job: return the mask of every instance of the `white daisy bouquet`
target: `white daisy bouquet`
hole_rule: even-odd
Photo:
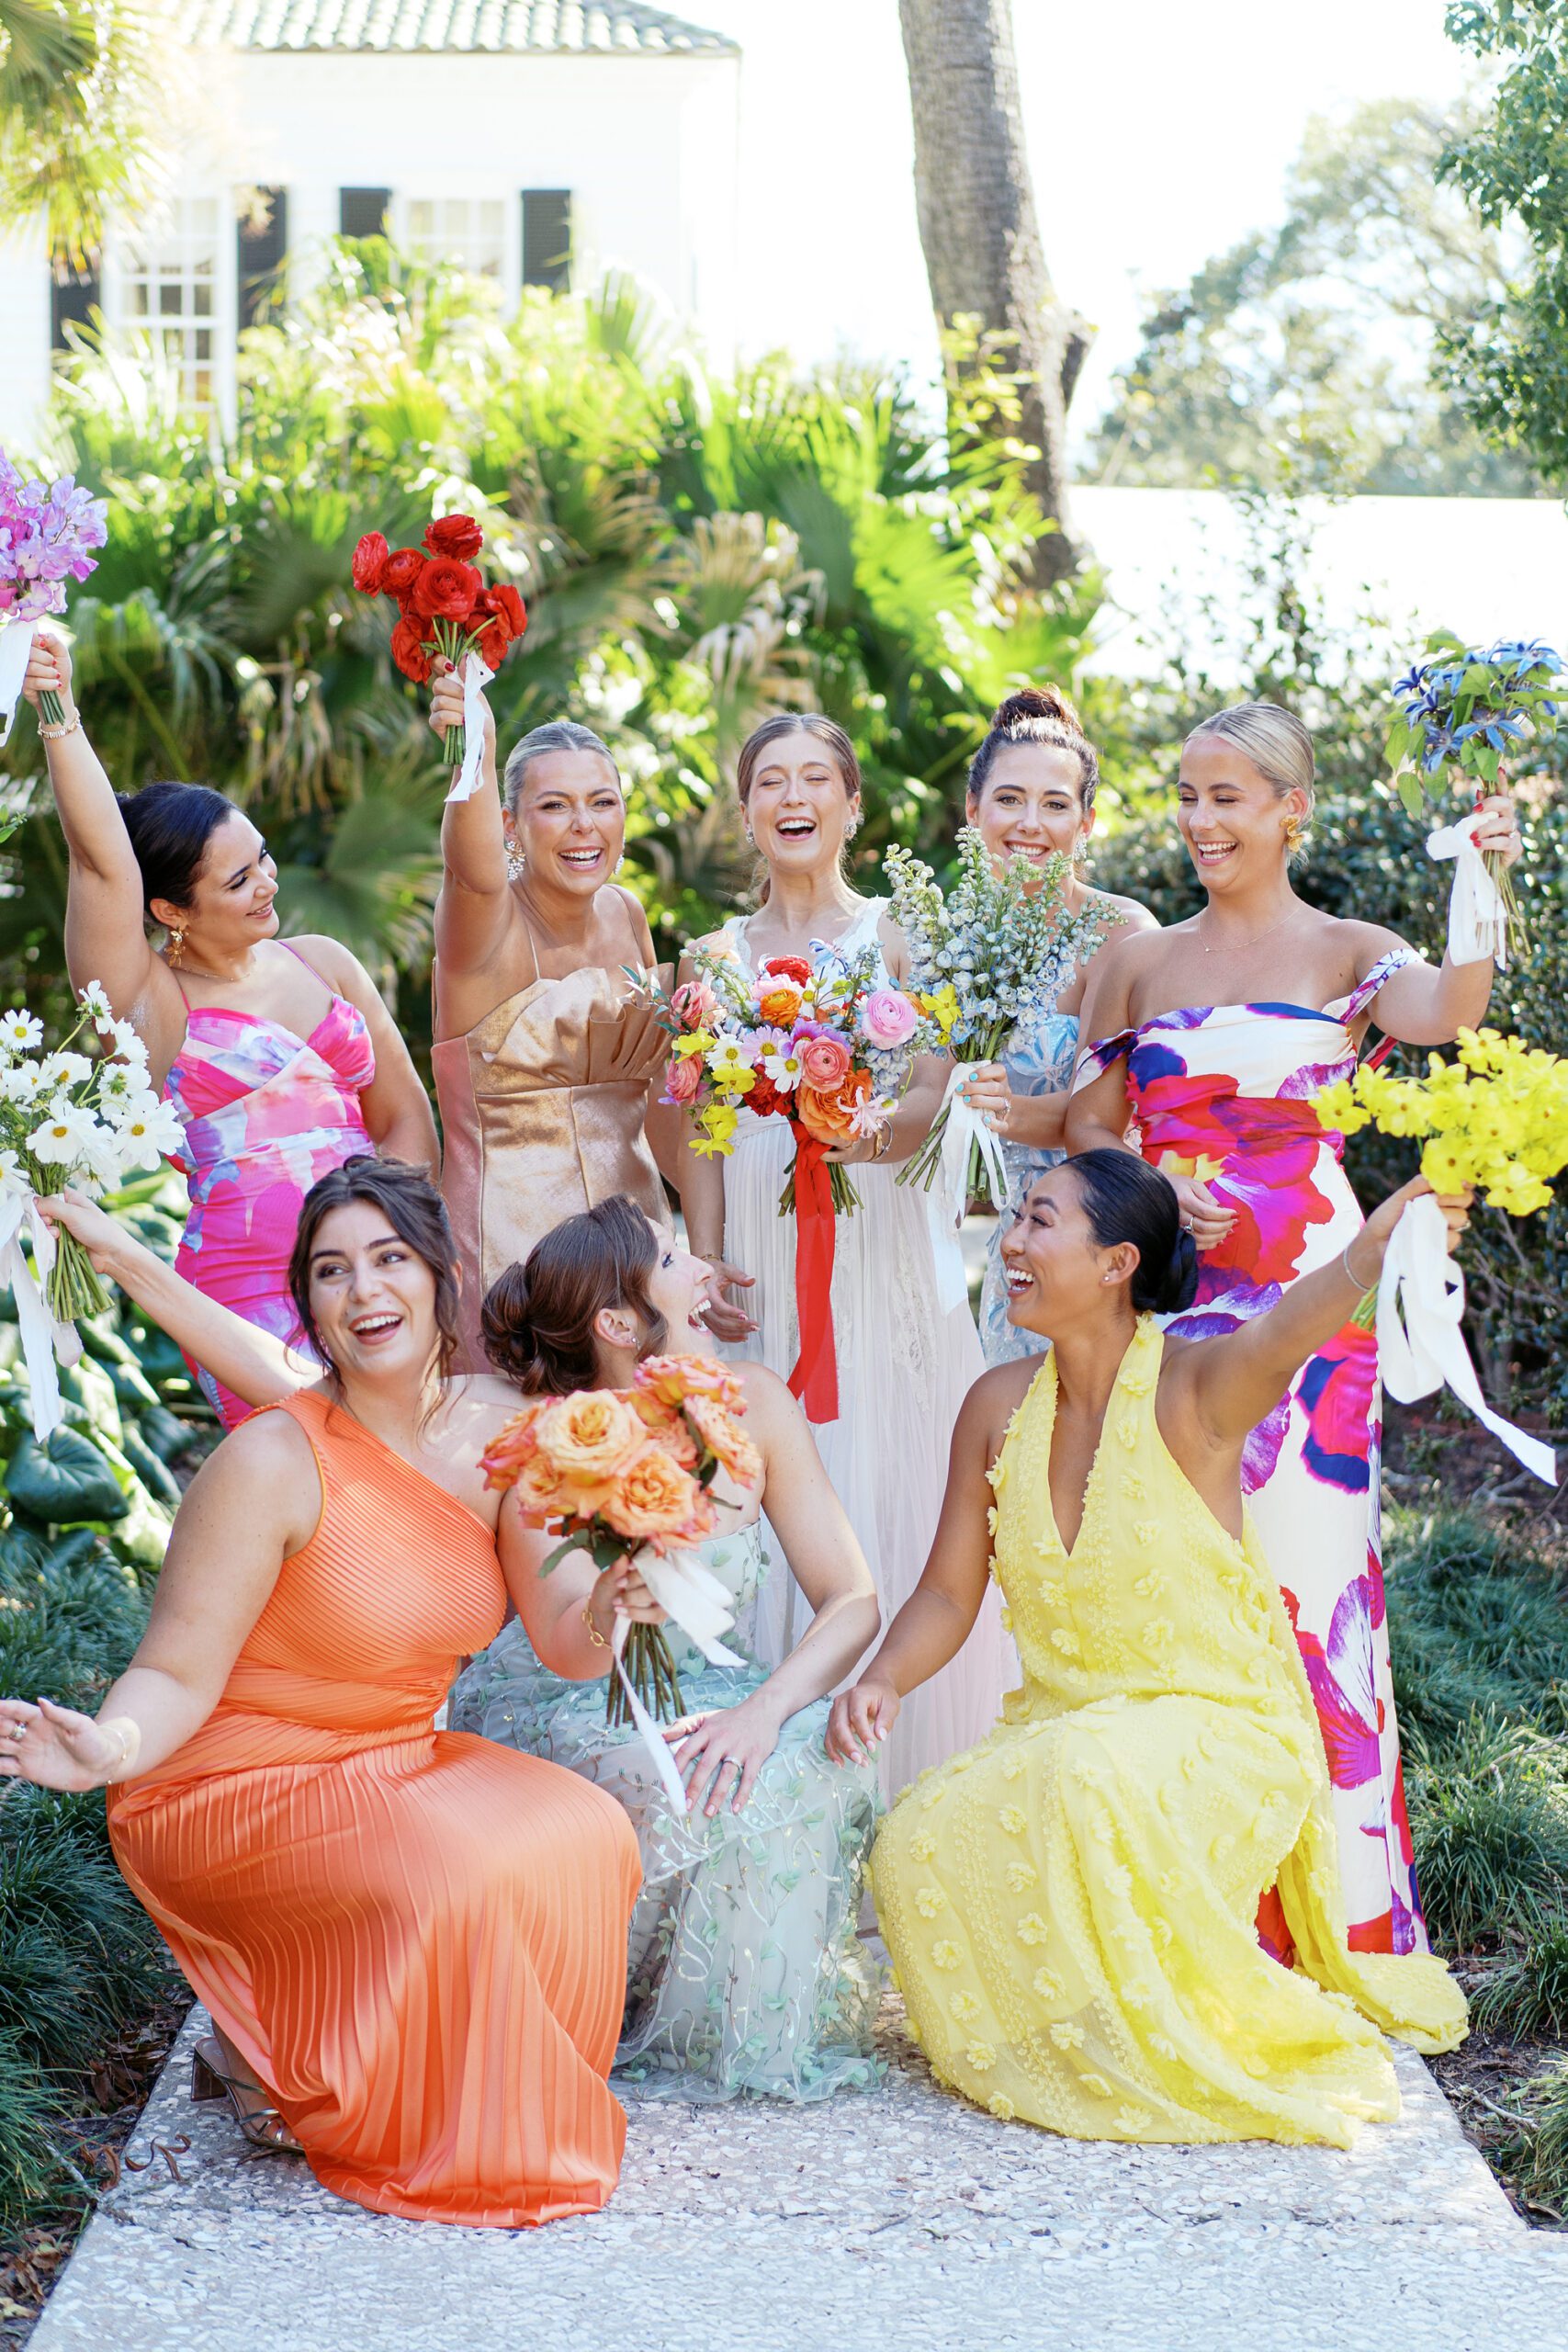
[[[0,1015],[0,1284],[13,1291],[32,1384],[35,1425],[41,1439],[59,1419],[59,1400],[52,1363],[77,1318],[103,1311],[109,1300],[82,1246],[68,1232],[51,1230],[34,1212],[34,1199],[73,1185],[91,1193],[117,1188],[134,1171],[155,1169],[182,1138],[173,1106],[160,1101],[150,1080],[145,1046],[130,1024],[115,1020],[102,988],[94,982],[78,996],[80,1016],[60,1047],[44,1053],[42,1023],[19,1005]],[[32,1242],[31,1267],[20,1248],[24,1229]],[[96,1045],[95,1052],[78,1050],[78,1042]]]
[[[958,878],[944,894],[930,867],[900,845],[888,850],[885,865],[894,915],[908,945],[911,991],[956,1062],[946,1101],[923,1145],[898,1173],[897,1182],[919,1182],[929,1191],[939,1171],[956,1220],[973,1194],[1004,1205],[1008,1181],[996,1140],[955,1091],[969,1066],[998,1059],[1021,1023],[1053,1001],[1101,937],[1107,917],[1097,907],[1070,915],[1066,903],[1071,860],[1055,854],[1040,867],[1019,856],[998,876],[979,831],[966,826],[958,833]]]

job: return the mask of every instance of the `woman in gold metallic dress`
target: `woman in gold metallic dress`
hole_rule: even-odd
[[[483,1367],[478,1313],[490,1283],[561,1220],[622,1193],[656,1220],[669,1223],[664,1193],[644,1129],[651,1082],[663,1068],[664,1038],[627,974],[655,969],[651,936],[637,899],[612,880],[624,847],[625,808],[620,778],[607,748],[589,729],[563,720],[535,729],[514,747],[506,763],[504,806],[497,788],[493,720],[486,710],[483,778],[470,799],[447,803],[442,829],[444,875],[435,911],[434,1073],[445,1138],[444,1193],[464,1273],[461,1369]],[[462,688],[451,673],[436,684],[431,719],[437,733],[462,721]]]

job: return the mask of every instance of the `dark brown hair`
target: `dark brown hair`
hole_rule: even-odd
[[[822,714],[781,712],[763,719],[747,739],[739,752],[737,767],[737,791],[742,810],[747,809],[757,770],[765,752],[773,743],[793,733],[807,733],[826,745],[840,773],[848,802],[858,801],[862,793],[862,774],[853,743],[844,729]],[[767,901],[768,887],[766,864],[762,862],[757,879],[759,905]]]
[[[350,1158],[317,1181],[304,1198],[288,1269],[288,1284],[302,1337],[324,1364],[334,1370],[311,1314],[310,1299],[312,1252],[321,1223],[333,1211],[359,1202],[378,1208],[398,1236],[429,1268],[434,1279],[434,1312],[438,1334],[436,1370],[439,1379],[447,1378],[458,1340],[458,1291],[456,1248],[442,1197],[423,1171],[400,1161],[361,1154]]]
[[[1093,809],[1099,781],[1098,754],[1084,734],[1078,712],[1070,698],[1055,686],[1021,688],[998,705],[987,733],[969,766],[966,792],[978,801],[999,748],[1010,743],[1032,743],[1070,752],[1078,762],[1080,801],[1086,815]]]
[[[491,1285],[483,1303],[480,1329],[491,1365],[530,1394],[569,1395],[599,1385],[598,1362],[593,1323],[602,1309],[629,1307],[642,1330],[642,1353],[659,1353],[667,1343],[668,1323],[653,1306],[647,1290],[660,1248],[647,1216],[622,1193],[561,1221],[537,1242],[524,1263],[509,1266]]]

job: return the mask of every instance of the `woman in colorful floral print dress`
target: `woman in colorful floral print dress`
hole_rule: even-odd
[[[1374,1005],[1380,1028],[1417,1046],[1444,1043],[1485,1014],[1492,964],[1432,967],[1382,926],[1325,916],[1294,895],[1287,868],[1312,811],[1312,741],[1299,720],[1273,706],[1253,704],[1219,713],[1189,738],[1181,758],[1178,822],[1209,899],[1200,915],[1168,929],[1116,939],[1098,960],[1082,1024],[1089,1039],[1066,1125],[1071,1151],[1128,1142],[1129,1121],[1144,1157],[1173,1178],[1201,1256],[1197,1300],[1169,1328],[1192,1338],[1231,1330],[1271,1306],[1295,1277],[1333,1261],[1360,1228],[1361,1216],[1340,1164],[1340,1139],[1322,1130],[1311,1101],[1321,1087],[1352,1069]],[[1285,1401],[1253,1431],[1244,1457],[1243,1485],[1295,1630],[1328,1754],[1350,1947],[1403,1953],[1425,1948],[1402,1782],[1382,1581],[1378,1475],[1381,1416],[1374,1335],[1349,1324],[1306,1363]],[[1517,858],[1520,842],[1508,801],[1489,801],[1480,843]],[[1285,1957],[1289,1939],[1276,1905],[1259,1919],[1265,1938]]]

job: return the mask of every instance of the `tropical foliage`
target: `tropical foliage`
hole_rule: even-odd
[[[132,216],[156,195],[166,165],[164,140],[175,69],[175,54],[158,0],[0,0],[0,225],[11,226],[42,211],[56,262],[80,267],[102,244],[106,215]]]

